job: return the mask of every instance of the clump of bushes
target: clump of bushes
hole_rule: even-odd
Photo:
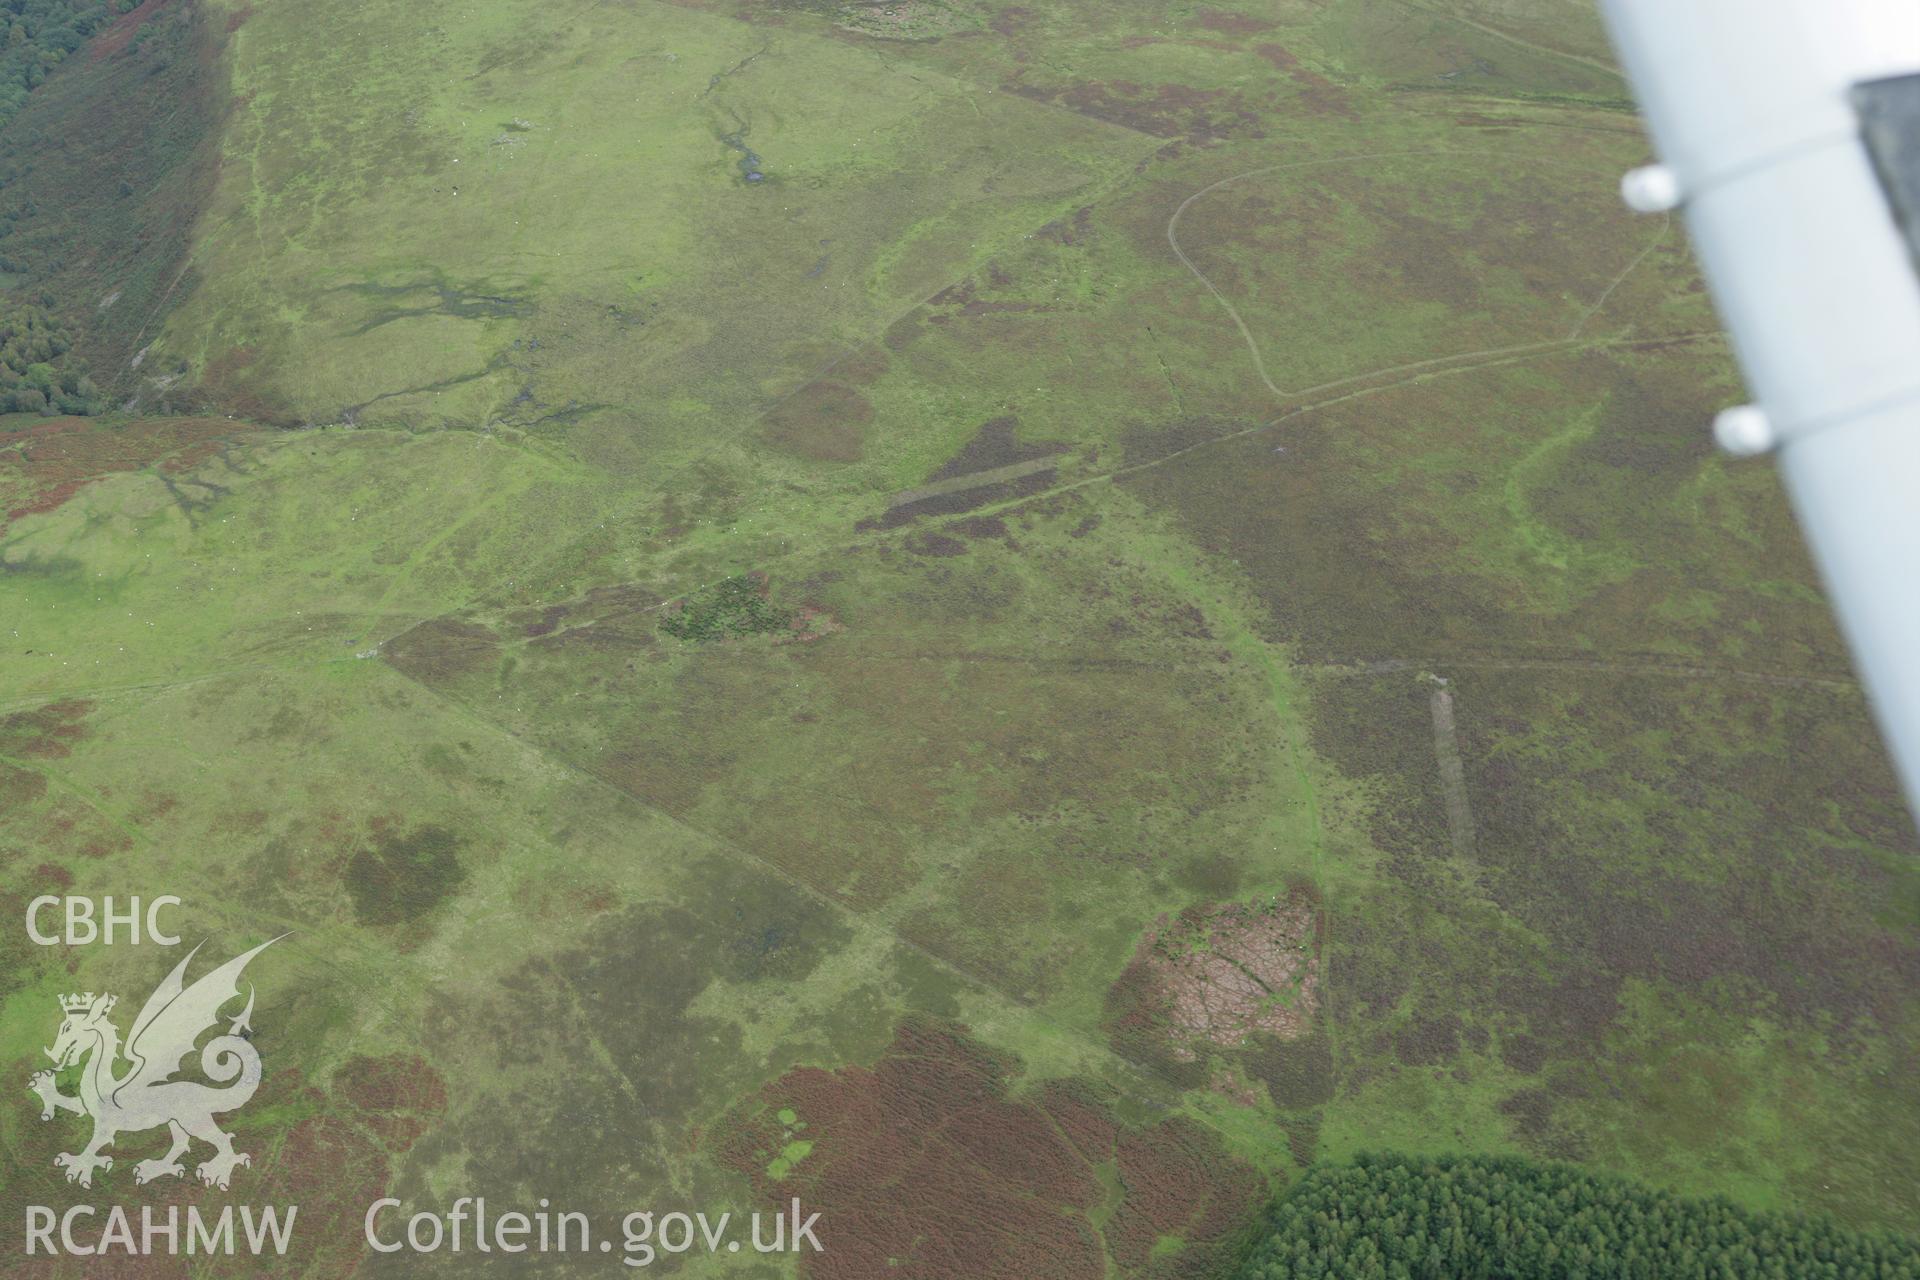
[[[97,31],[134,5],[128,0],[7,0],[0,4],[0,123],[15,114],[29,91],[39,86],[56,66]]]
[[[662,624],[662,631],[684,640],[707,641],[788,630],[792,622],[792,611],[776,607],[769,601],[764,580],[755,576],[742,575],[728,578],[690,597],[679,610],[669,614]]]
[[[1920,1243],[1888,1233],[1852,1231],[1824,1218],[1748,1212],[1722,1199],[1684,1198],[1609,1175],[1508,1157],[1419,1158],[1396,1155],[1360,1156],[1351,1164],[1310,1169],[1275,1205],[1268,1229],[1238,1274],[1238,1280],[1456,1280],[1556,1280],[1778,1278],[1782,1280],[1906,1280],[1920,1277]]]
[[[0,413],[27,412],[85,415],[103,411],[106,400],[85,373],[81,361],[66,359],[71,346],[71,338],[44,307],[28,304],[0,307]]]

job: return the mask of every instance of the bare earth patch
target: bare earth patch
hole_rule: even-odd
[[[1144,939],[1122,982],[1141,995],[1132,1017],[1147,1017],[1179,1061],[1195,1061],[1203,1045],[1234,1049],[1261,1030],[1286,1040],[1308,1033],[1317,1004],[1317,962],[1314,950],[1315,907],[1304,893],[1263,904],[1220,903],[1195,905],[1170,921],[1163,917]]]
[[[838,24],[842,29],[876,38],[902,40],[929,40],[971,29],[975,25],[968,17],[944,5],[922,0],[898,0],[892,3],[859,3],[846,5],[840,12]]]

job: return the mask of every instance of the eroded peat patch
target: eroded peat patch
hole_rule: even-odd
[[[1108,998],[1117,1044],[1155,1040],[1178,1061],[1193,1062],[1210,1048],[1238,1049],[1259,1032],[1286,1041],[1309,1034],[1317,1007],[1316,910],[1310,894],[1298,890],[1282,902],[1277,896],[1263,904],[1219,903],[1191,906],[1172,919],[1163,917],[1143,938],[1138,952]]]

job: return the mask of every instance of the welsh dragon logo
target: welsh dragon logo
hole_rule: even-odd
[[[137,1184],[185,1173],[180,1160],[195,1138],[214,1146],[214,1154],[194,1170],[200,1182],[226,1190],[235,1167],[251,1163],[248,1155],[234,1151],[231,1136],[214,1124],[213,1115],[233,1112],[250,1100],[261,1081],[261,1061],[249,1038],[254,995],[249,985],[246,1008],[230,1019],[227,1032],[210,1040],[200,1053],[201,1071],[220,1088],[192,1080],[174,1079],[201,1034],[219,1021],[220,1008],[239,996],[239,978],[246,965],[277,938],[248,951],[186,986],[182,978],[198,946],[159,984],[136,1016],[123,1051],[118,1030],[108,1018],[118,997],[89,993],[60,997],[64,1018],[54,1045],[45,1051],[56,1067],[33,1074],[29,1087],[41,1099],[43,1122],[62,1110],[93,1117],[93,1137],[82,1151],[55,1156],[68,1181],[91,1187],[94,1170],[111,1171],[114,1161],[101,1153],[120,1134],[167,1125],[173,1145],[163,1157],[138,1161],[134,1171]],[[54,1073],[84,1060],[77,1097],[57,1092]],[[121,1057],[131,1064],[122,1075],[114,1072]]]

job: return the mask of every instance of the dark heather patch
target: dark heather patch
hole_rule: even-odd
[[[861,392],[837,382],[822,380],[808,384],[778,404],[765,415],[763,437],[774,447],[808,460],[839,463],[855,462],[863,455],[867,426],[875,416],[872,405]]]
[[[1275,23],[1238,13],[1202,7],[1195,15],[1196,24],[1204,29],[1232,35],[1250,35],[1273,29]]]
[[[1612,980],[1668,981],[1703,990],[1764,991],[1773,1014],[1848,1038],[1897,1025],[1905,996],[1920,979],[1920,948],[1880,917],[1880,880],[1822,875],[1821,842],[1801,835],[1847,794],[1854,819],[1899,848],[1900,802],[1883,764],[1849,731],[1825,692],[1691,684],[1677,698],[1673,687],[1598,673],[1568,681],[1520,673],[1497,681],[1477,675],[1458,684],[1463,702],[1487,709],[1463,725],[1463,753],[1476,807],[1485,890],[1493,902]],[[1620,742],[1605,771],[1582,775],[1576,798],[1553,760],[1590,742]],[[1596,831],[1572,801],[1632,803],[1641,832]],[[1753,856],[1727,858],[1728,848],[1748,848]],[[1782,759],[1772,742],[1791,743]]]
[[[1377,787],[1384,798],[1369,811],[1369,836],[1376,849],[1416,860],[1448,850],[1451,840],[1434,752],[1431,707],[1432,686],[1411,670],[1368,678],[1328,678],[1317,685],[1308,724],[1312,745],[1322,756],[1336,761],[1346,777]],[[1395,863],[1388,868],[1405,877],[1417,874],[1414,866]]]
[[[700,945],[712,946],[718,976],[735,983],[766,980],[799,981],[812,972],[825,958],[852,942],[853,933],[833,910],[782,883],[728,860],[710,859],[697,870],[702,891],[700,910],[713,921],[700,934]]]
[[[1211,417],[1184,417],[1164,423],[1138,423],[1128,426],[1121,435],[1124,464],[1131,466],[1159,460],[1222,437],[1257,428],[1261,423],[1247,419],[1227,419]]]
[[[554,605],[541,610],[538,620],[521,625],[521,634],[528,638],[536,638],[552,634],[568,614],[568,608],[564,605]]]
[[[1511,1121],[1513,1137],[1533,1155],[1544,1158],[1577,1162],[1587,1158],[1585,1144],[1574,1134],[1554,1122],[1555,1102],[1551,1093],[1545,1089],[1527,1088],[1516,1092],[1497,1104],[1497,1109]]]
[[[452,831],[440,826],[424,826],[406,834],[381,835],[374,844],[358,849],[347,864],[344,880],[359,923],[367,925],[390,925],[416,920],[430,912],[464,883],[465,874],[457,855],[463,843]]]
[[[1431,1019],[1416,1017],[1399,1030],[1395,1038],[1397,1055],[1403,1063],[1411,1065],[1433,1065],[1453,1058],[1458,1052],[1460,1036],[1460,1023],[1458,1018],[1450,1014]]]
[[[24,927],[15,927],[0,932],[0,1000],[14,991],[25,987],[35,978],[37,969],[49,948],[43,948],[32,942]],[[8,921],[19,922],[25,919],[29,902],[49,888],[65,888],[57,883],[50,885],[46,879],[34,876],[35,882],[24,886],[18,891],[0,890],[0,910]],[[10,866],[6,868],[7,878],[12,879],[17,874]]]
[[[443,1078],[421,1057],[414,1055],[374,1058],[358,1055],[347,1061],[335,1075],[332,1089],[363,1114],[363,1122],[393,1150],[405,1151],[431,1128],[446,1109],[447,1099]]]
[[[1331,1043],[1324,1031],[1316,1029],[1309,1037],[1291,1041],[1268,1035],[1257,1036],[1243,1055],[1242,1064],[1248,1075],[1264,1084],[1275,1106],[1288,1111],[1308,1110],[1331,1101],[1336,1091]]]
[[[1540,1041],[1529,1035],[1521,1033],[1501,1037],[1499,1055],[1503,1064],[1510,1069],[1525,1074],[1534,1074],[1540,1071],[1545,1061],[1545,1050]]]
[[[0,764],[0,804],[23,808],[39,800],[47,790],[46,778],[39,773],[5,764]]]
[[[1216,851],[1192,857],[1182,864],[1175,877],[1179,886],[1203,897],[1221,899],[1233,897],[1238,894],[1242,883],[1243,871],[1240,862],[1230,854]]]
[[[1542,361],[1539,386],[1491,374],[1433,389],[1392,389],[1353,405],[1334,405],[1289,425],[1279,440],[1264,432],[1193,451],[1164,466],[1133,471],[1120,483],[1177,512],[1204,551],[1234,558],[1268,608],[1271,633],[1314,661],[1457,654],[1644,654],[1650,613],[1711,595],[1713,612],[1661,623],[1661,647],[1740,667],[1739,636],[1763,633],[1769,637],[1767,668],[1816,673],[1846,670],[1843,649],[1828,612],[1810,592],[1778,590],[1816,578],[1785,504],[1769,492],[1733,493],[1709,483],[1728,516],[1752,531],[1755,544],[1735,558],[1688,513],[1688,487],[1712,477],[1688,423],[1710,415],[1717,391],[1697,360],[1636,355]],[[1527,507],[1569,541],[1585,529],[1629,570],[1574,591],[1562,607],[1541,606],[1521,593],[1557,581],[1548,569],[1526,565],[1524,581],[1483,552],[1483,534],[1449,514],[1456,495],[1494,483],[1526,457],[1524,441],[1488,424],[1490,417],[1534,421],[1548,403],[1571,397],[1600,407],[1587,442],[1548,455],[1522,486]],[[1430,442],[1419,466],[1382,467],[1377,459],[1399,454],[1410,435]],[[1615,447],[1630,449],[1631,463],[1613,460]]]
[[[1011,501],[1043,492],[1056,482],[1056,469],[1049,468],[1013,480],[935,496],[893,506],[879,516],[856,521],[855,530],[861,532],[897,528],[921,518],[961,514],[985,506]]]
[[[86,718],[93,708],[91,701],[69,698],[0,717],[0,756],[42,759],[62,759],[70,756],[73,745],[87,737]]]
[[[1009,531],[1005,521],[998,517],[986,516],[957,521],[948,526],[952,532],[968,538],[978,539],[997,538],[1007,539]]]
[[[1009,37],[1018,36],[1038,23],[1038,16],[1034,10],[1025,6],[1013,5],[999,8],[990,22],[991,29],[997,34]]]
[[[429,1015],[433,1040],[458,1045],[501,1073],[566,1077],[565,1090],[512,1091],[475,1099],[471,1108],[437,1134],[420,1167],[453,1158],[464,1169],[471,1191],[499,1204],[532,1204],[556,1187],[579,1189],[573,1208],[618,1218],[640,1204],[727,1202],[733,1193],[726,1184],[673,1185],[670,1163],[684,1154],[705,1112],[754,1085],[757,1062],[741,1052],[741,1030],[732,1020],[695,1014],[690,1007],[712,983],[800,982],[852,936],[831,910],[777,881],[715,857],[689,870],[698,897],[685,905],[649,901],[610,911],[596,920],[577,946],[526,960],[502,981],[495,995],[439,1002]],[[581,1073],[581,1045],[594,1045],[596,1067]]]
[[[1222,89],[1197,89],[1183,84],[1165,83],[1150,86],[1128,81],[1076,81],[1048,88],[1017,80],[1004,85],[1008,90],[1035,101],[1057,105],[1101,121],[1157,137],[1205,144],[1233,137],[1257,138],[1266,136],[1257,103],[1236,92]]]
[[[1324,76],[1302,65],[1297,57],[1283,46],[1271,42],[1257,45],[1255,52],[1275,67],[1285,72],[1295,83],[1299,90],[1299,101],[1317,114],[1337,115],[1351,119],[1355,115],[1346,90]]]
[[[660,607],[666,599],[654,589],[636,584],[619,584],[595,588],[563,603],[523,608],[508,613],[503,620],[502,629],[535,640],[536,651],[649,648],[656,643]]]
[[[1883,910],[1888,887],[1876,857],[1835,874],[1830,849],[1847,838],[1898,850],[1911,841],[1896,789],[1835,712],[1833,693],[1726,681],[1660,679],[1598,671],[1448,671],[1465,716],[1459,728],[1478,840],[1470,862],[1452,857],[1438,795],[1426,686],[1417,668],[1318,679],[1310,715],[1316,748],[1371,794],[1370,832],[1389,878],[1364,908],[1349,912],[1330,971],[1336,1003],[1357,1026],[1354,1040],[1421,1066],[1445,1061],[1481,1027],[1500,1028],[1499,1054],[1509,1069],[1538,1076],[1556,1064],[1607,1060],[1626,982],[1669,984],[1716,1009],[1750,1011],[1820,1032],[1836,1049],[1867,1042],[1900,1023],[1903,994],[1920,981],[1920,951]],[[1410,1006],[1460,1018],[1455,1044],[1435,1025],[1400,1026],[1397,1009]],[[1510,921],[1549,943],[1517,954],[1490,944]],[[1540,1150],[1563,1140],[1540,1130]]]
[[[1319,1145],[1320,1119],[1316,1116],[1288,1124],[1286,1129],[1289,1152],[1298,1167],[1305,1168],[1311,1165],[1316,1157]]]
[[[1522,1018],[1531,1035],[1545,1046],[1553,1058],[1585,1058],[1600,1053],[1607,1035],[1620,1017],[1619,995],[1624,981],[1616,974],[1577,969],[1554,980],[1523,972],[1506,973],[1497,978],[1493,995],[1500,1009]]]
[[[1063,452],[1067,446],[1058,443],[1022,444],[1017,440],[1018,418],[1009,415],[995,418],[983,423],[974,436],[961,449],[927,477],[927,484],[1011,465]]]
[[[1033,233],[1034,239],[1045,240],[1067,246],[1071,246],[1083,243],[1091,237],[1093,231],[1091,206],[1081,206],[1070,219],[1057,219],[1046,224]]]
[[[1007,1276],[1095,1280],[1114,1271],[1129,1275],[1216,1275],[1257,1213],[1263,1187],[1250,1168],[1228,1155],[1212,1132],[1179,1117],[1136,1126],[1118,1120],[1112,1090],[1088,1079],[1053,1080],[1015,1095],[1022,1063],[975,1040],[965,1027],[916,1016],[899,1024],[892,1044],[871,1066],[797,1067],[744,1101],[715,1129],[712,1142],[720,1160],[750,1180],[760,1203],[785,1206],[793,1197],[820,1213],[821,1253],[802,1260],[805,1277],[879,1276],[899,1269],[930,1280]],[[1120,1202],[1104,1214],[1103,1168],[1118,1176]],[[798,1134],[813,1145],[798,1163],[779,1157]]]
[[[1407,964],[1400,958],[1397,938],[1357,913],[1343,920],[1337,941],[1338,949],[1336,961],[1328,967],[1329,981],[1338,993],[1330,997],[1347,1014],[1377,1017],[1389,1015],[1409,989],[1410,976]]]
[[[1116,1053],[1181,1089],[1200,1088],[1208,1078],[1204,1060],[1184,1061],[1176,1055],[1165,1034],[1171,1022],[1168,998],[1155,976],[1146,966],[1129,964],[1105,995],[1103,1020]]]
[[[310,1053],[366,1012],[370,1000],[381,1016],[410,1017],[413,984],[369,990],[349,976],[358,960],[348,956],[344,967],[326,962],[324,952],[299,950],[274,947],[260,970],[260,1004],[253,1019],[253,1037],[266,1069],[252,1103],[219,1119],[253,1163],[235,1174],[233,1192],[256,1203],[301,1206],[286,1254],[267,1270],[272,1274],[340,1277],[355,1274],[366,1247],[359,1227],[368,1205],[389,1187],[390,1164],[435,1122],[445,1090],[437,1074],[442,1046],[428,1039],[425,1058],[373,1056],[341,1060],[352,1048],[336,1044],[332,1055]],[[60,1204],[74,1192],[52,1160],[84,1134],[77,1117],[41,1125],[37,1120],[9,1132],[9,1152],[20,1160],[0,1183],[0,1206],[14,1214],[22,1203]],[[158,1156],[167,1149],[167,1133],[163,1128],[121,1134],[105,1194],[127,1207],[139,1239],[140,1204],[152,1203],[164,1220],[166,1205],[198,1200],[210,1224],[220,1211],[189,1176],[136,1186],[131,1166],[137,1158]],[[97,1258],[72,1275],[189,1275],[187,1267],[154,1270],[143,1261],[117,1266]],[[213,1266],[215,1275],[261,1274],[243,1261],[237,1269]],[[149,956],[155,978],[172,962]],[[325,1091],[314,1082],[331,1071],[335,1082]],[[341,1069],[354,1088],[341,1088]],[[188,1156],[189,1168],[204,1146]]]
[[[923,556],[946,557],[965,555],[968,550],[966,543],[960,540],[935,533],[927,533],[908,539],[904,545],[910,553]]]
[[[381,657],[407,676],[432,686],[496,669],[501,658],[496,635],[484,625],[451,618],[431,619],[388,641],[381,647]]]

